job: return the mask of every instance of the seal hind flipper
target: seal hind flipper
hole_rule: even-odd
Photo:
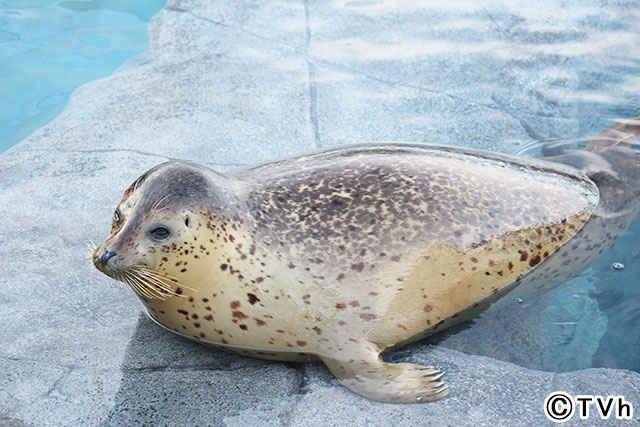
[[[419,403],[439,400],[448,394],[448,387],[442,379],[445,373],[432,367],[406,363],[390,363],[381,361],[379,348],[373,343],[358,343],[348,342],[341,346],[338,355],[320,357],[339,382],[355,393],[377,401],[391,403]],[[344,357],[339,356],[344,353]]]

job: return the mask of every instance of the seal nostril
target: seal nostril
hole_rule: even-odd
[[[110,259],[118,254],[114,251],[105,250],[100,258],[100,262],[104,265],[106,265],[109,260]]]

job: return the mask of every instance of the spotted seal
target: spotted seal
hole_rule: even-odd
[[[322,360],[343,385],[363,396],[383,402],[422,402],[440,399],[449,392],[438,369],[407,363],[385,363],[380,353],[431,334],[468,317],[515,288],[529,288],[526,278],[533,272],[545,270],[546,278],[535,283],[549,287],[564,269],[566,259],[573,260],[571,243],[580,231],[594,229],[586,237],[604,233],[600,223],[591,224],[594,212],[602,207],[598,181],[627,193],[625,209],[637,214],[638,166],[629,145],[610,142],[591,147],[575,159],[558,158],[556,162],[521,158],[469,149],[409,143],[391,143],[341,146],[222,174],[188,162],[169,162],[154,167],[135,181],[126,191],[115,212],[110,237],[94,251],[93,262],[100,271],[131,286],[154,321],[181,336],[222,349],[266,359],[293,361]],[[586,160],[592,169],[586,174],[564,164]],[[579,253],[598,254],[591,248]]]

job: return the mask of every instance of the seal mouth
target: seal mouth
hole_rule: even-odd
[[[122,282],[128,285],[138,296],[148,300],[157,300],[164,301],[171,297],[187,297],[183,293],[185,289],[195,291],[193,288],[184,285],[176,278],[170,275],[158,272],[145,266],[134,266],[121,270],[114,269],[108,263],[109,256],[105,257],[103,253],[99,255],[99,248],[95,248],[91,256],[91,260],[95,268],[111,278]]]

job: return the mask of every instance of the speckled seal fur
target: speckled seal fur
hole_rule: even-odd
[[[110,237],[94,252],[94,265],[105,274],[128,283],[135,290],[153,320],[169,330],[196,341],[246,355],[275,360],[302,361],[321,359],[342,384],[365,397],[386,402],[422,402],[440,399],[448,393],[440,371],[433,367],[382,362],[379,354],[393,347],[425,337],[469,316],[524,282],[529,273],[544,265],[584,227],[598,205],[599,191],[593,181],[573,168],[563,165],[459,148],[397,143],[345,146],[264,164],[225,175],[194,164],[179,162],[164,163],[146,172],[127,190],[115,213]]]

